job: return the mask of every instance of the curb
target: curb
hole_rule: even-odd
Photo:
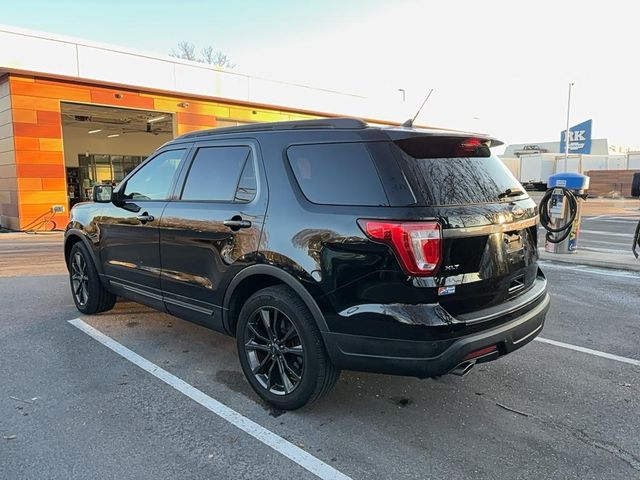
[[[584,259],[574,260],[552,257],[545,255],[540,255],[540,260],[541,260],[553,263],[561,263],[567,265],[588,266],[607,269],[628,271],[633,272],[640,273],[640,260],[636,260],[630,252],[629,263],[610,262],[602,260]]]

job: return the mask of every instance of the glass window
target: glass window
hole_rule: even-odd
[[[254,182],[253,191],[255,195],[255,175],[250,167],[249,171],[245,166],[253,163],[250,157],[250,148],[245,146],[234,146],[232,147],[204,147],[198,149],[188,174],[182,194],[182,200],[201,201],[212,201],[233,202],[236,197],[239,183],[243,183],[250,188],[252,177]],[[237,201],[251,201],[241,199]]]
[[[291,146],[288,150],[288,158],[298,183],[305,196],[313,203],[332,205],[366,205],[371,206],[388,205],[388,200],[376,169],[366,145],[362,143],[342,143],[338,144],[323,144]]]
[[[148,162],[127,181],[124,192],[125,199],[142,200],[163,200],[168,198],[172,182],[178,167],[183,157],[185,150],[180,148],[179,150],[172,150],[161,153]]]
[[[247,158],[247,159],[235,193],[234,202],[247,203],[251,201],[255,198],[257,188],[257,184],[254,166],[252,158]]]
[[[419,203],[432,206],[459,205],[494,203],[501,201],[501,195],[508,189],[525,191],[499,158],[494,156],[486,157],[416,158],[403,154],[403,168],[416,193],[421,198]]]

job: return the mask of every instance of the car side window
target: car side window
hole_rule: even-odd
[[[297,145],[291,146],[286,152],[295,177],[305,197],[313,203],[328,205],[372,206],[388,206],[389,202],[371,155],[365,143],[338,143],[334,144],[319,144]]]
[[[252,201],[256,197],[257,185],[256,175],[253,159],[249,156],[246,161],[235,193],[234,200],[235,203],[247,203]]]
[[[187,176],[181,198],[182,200],[197,201],[210,201],[244,203],[250,202],[256,195],[256,183],[255,172],[251,150],[248,146],[221,146],[219,147],[202,147],[197,150]]]
[[[126,183],[123,194],[125,199],[138,200],[164,200],[168,199],[170,193],[171,185],[179,165],[185,153],[185,149],[178,149],[163,152],[154,157],[147,163],[140,168]]]

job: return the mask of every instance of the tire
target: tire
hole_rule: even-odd
[[[237,347],[241,366],[248,381],[256,393],[271,406],[283,410],[295,410],[313,402],[325,395],[334,387],[341,373],[331,362],[328,356],[319,330],[307,306],[288,286],[280,285],[266,288],[253,294],[243,306],[239,315],[236,330]],[[271,332],[267,329],[266,325],[270,326]],[[289,381],[283,378],[283,372]]]
[[[640,173],[634,173],[632,178],[631,195],[633,197],[640,197]]]
[[[81,242],[77,242],[71,249],[68,260],[71,291],[73,299],[77,309],[84,314],[93,314],[110,310],[114,307],[117,297],[103,287],[96,268],[86,246]]]

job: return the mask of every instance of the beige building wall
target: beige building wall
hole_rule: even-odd
[[[13,134],[13,130],[10,92],[8,74],[0,78],[0,227],[16,229],[19,227],[18,194],[15,154],[15,147]]]

